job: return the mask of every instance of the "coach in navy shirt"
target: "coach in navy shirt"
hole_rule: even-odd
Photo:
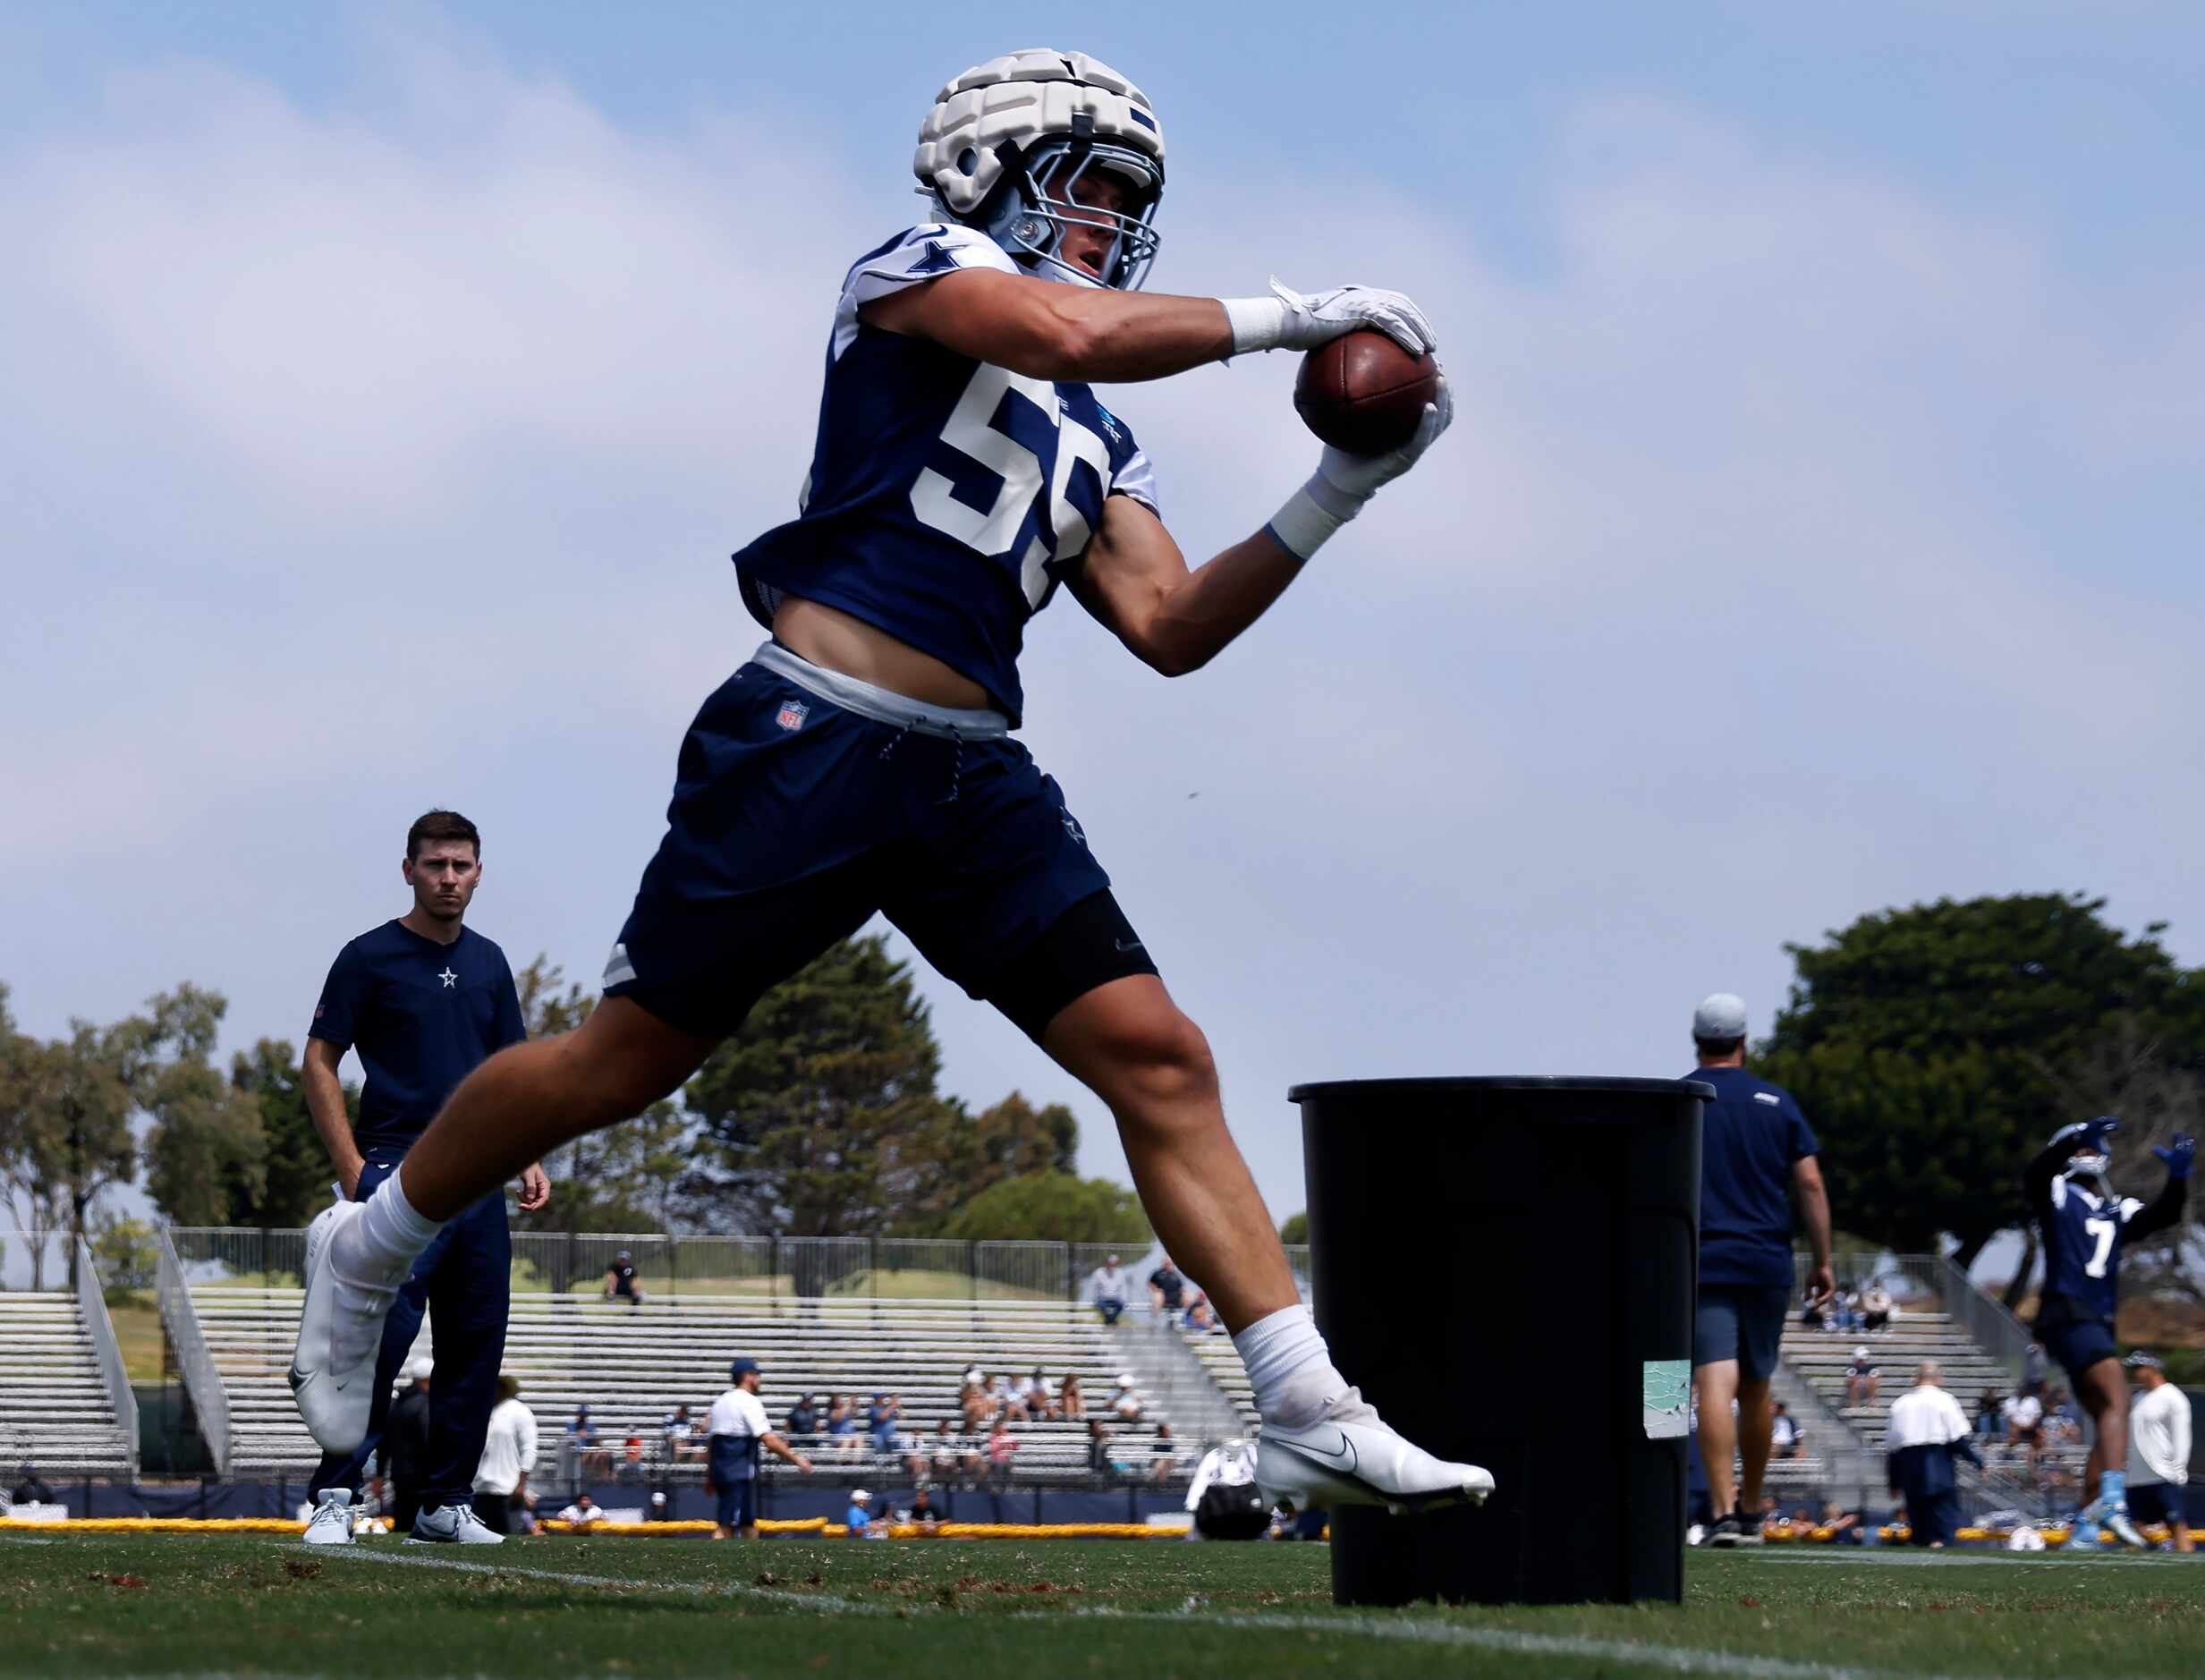
[[[1717,1095],[1703,1108],[1699,1277],[1692,1352],[1700,1443],[1713,1517],[1708,1543],[1721,1546],[1759,1543],[1762,1483],[1772,1445],[1770,1384],[1794,1283],[1790,1192],[1795,1186],[1815,1258],[1807,1292],[1819,1304],[1833,1294],[1830,1207],[1816,1158],[1817,1141],[1790,1093],[1744,1071],[1745,1005],[1735,995],[1718,992],[1700,1003],[1692,1023],[1698,1065],[1693,1077],[1714,1086]],[[1733,1452],[1742,1460],[1742,1474],[1734,1476]]]
[[[505,956],[496,944],[462,925],[481,873],[479,833],[456,811],[426,813],[409,829],[403,874],[415,900],[410,912],[350,941],[337,955],[314,1013],[304,1064],[308,1104],[347,1197],[363,1201],[394,1169],[462,1079],[491,1054],[526,1037],[514,981]],[[503,1194],[490,1195],[448,1225],[416,1262],[385,1324],[369,1430],[355,1455],[325,1456],[310,1486],[318,1506],[361,1485],[361,1471],[381,1441],[394,1379],[420,1327],[425,1309],[433,1309],[436,1343],[429,1448],[420,1473],[420,1515],[413,1525],[415,1540],[486,1543],[495,1540],[471,1509],[473,1483],[496,1396],[509,1303],[511,1247]],[[348,1122],[337,1067],[347,1048],[357,1049],[366,1077],[357,1124]],[[525,1213],[545,1205],[550,1186],[539,1165],[523,1174],[519,1205]]]

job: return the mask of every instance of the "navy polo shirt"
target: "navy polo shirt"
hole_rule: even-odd
[[[1684,1076],[1710,1083],[1717,1093],[1703,1108],[1700,1258],[1700,1284],[1791,1286],[1794,1278],[1790,1187],[1792,1164],[1818,1152],[1818,1144],[1802,1111],[1789,1092],[1738,1067],[1701,1067]]]
[[[353,1135],[358,1148],[408,1146],[421,1133],[461,1081],[492,1052],[526,1039],[514,981],[505,955],[496,943],[466,928],[450,946],[425,938],[394,920],[347,943],[332,966],[308,1034],[343,1049],[356,1047],[367,1076]]]

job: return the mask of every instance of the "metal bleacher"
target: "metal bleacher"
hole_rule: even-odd
[[[36,1281],[63,1284],[59,1288],[0,1288],[0,1472],[11,1480],[27,1464],[50,1481],[64,1477],[134,1478],[137,1468],[137,1419],[90,1260],[81,1243],[63,1235],[5,1232],[0,1242],[20,1265],[30,1243],[43,1247]]]
[[[1040,1368],[1053,1383],[1077,1375],[1091,1417],[1105,1416],[1125,1459],[1144,1468],[1154,1463],[1153,1406],[1139,1424],[1123,1426],[1107,1411],[1126,1358],[1115,1336],[1089,1308],[1060,1301],[873,1299],[859,1297],[680,1296],[632,1304],[584,1293],[513,1294],[503,1370],[515,1378],[539,1428],[539,1475],[572,1476],[574,1453],[563,1449],[567,1421],[586,1403],[615,1473],[680,1479],[702,1474],[693,1459],[661,1463],[662,1420],[685,1404],[700,1432],[707,1406],[727,1386],[729,1359],[740,1353],[760,1361],[768,1411],[777,1422],[801,1394],[851,1396],[861,1412],[876,1393],[895,1393],[902,1404],[899,1436],[932,1438],[943,1418],[954,1418],[969,1451],[980,1446],[963,1431],[958,1396],[968,1367],[1015,1378]],[[284,1383],[299,1319],[299,1288],[193,1284],[189,1294],[208,1350],[228,1397],[229,1473],[244,1478],[303,1473],[318,1459]],[[1023,1484],[1090,1476],[1089,1431],[1084,1421],[1020,1421],[1012,1478]],[[877,1455],[863,1430],[841,1441],[798,1440],[824,1472],[843,1470],[860,1479],[903,1479],[906,1450],[933,1453],[935,1442]],[[433,1353],[433,1311],[412,1353]],[[769,1474],[787,1469],[768,1458]]]

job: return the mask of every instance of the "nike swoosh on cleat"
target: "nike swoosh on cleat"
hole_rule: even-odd
[[[1298,1441],[1286,1441],[1278,1443],[1352,1475],[1359,1466],[1359,1454],[1343,1430],[1339,1435],[1340,1449],[1336,1452]]]
[[[301,1371],[294,1362],[287,1370],[287,1382],[294,1396],[310,1379],[308,1374]]]

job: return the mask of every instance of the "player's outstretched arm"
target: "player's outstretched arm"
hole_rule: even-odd
[[[1437,397],[1408,445],[1384,456],[1358,457],[1327,445],[1317,471],[1261,530],[1190,572],[1179,547],[1153,512],[1129,495],[1107,497],[1102,522],[1069,586],[1081,603],[1140,658],[1167,676],[1198,670],[1253,623],[1286,588],[1309,557],[1386,484],[1409,471],[1446,428],[1452,417],[1452,398],[1442,377]]]
[[[1355,285],[1304,297],[1275,284],[1272,297],[1227,300],[1131,293],[1074,286],[975,267],[959,270],[867,302],[860,310],[861,320],[877,328],[929,340],[963,355],[1035,378],[1119,384],[1160,378],[1238,353],[1278,348],[1308,350],[1361,327],[1381,329],[1417,354],[1435,348],[1429,326],[1414,304],[1400,293]]]

